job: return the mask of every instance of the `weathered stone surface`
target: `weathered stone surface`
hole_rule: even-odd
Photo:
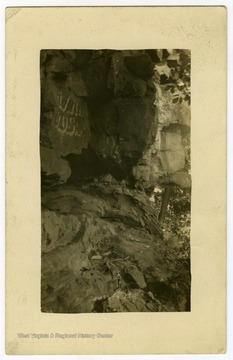
[[[62,50],[47,50],[41,53],[41,153],[42,175],[42,256],[41,299],[42,311],[64,313],[139,311],[185,311],[189,305],[189,291],[183,281],[183,275],[189,280],[189,268],[178,261],[172,252],[172,262],[167,251],[171,244],[166,244],[154,207],[143,189],[157,182],[160,175],[176,172],[174,182],[182,180],[176,171],[181,169],[186,155],[184,151],[189,114],[178,110],[178,105],[170,106],[171,99],[166,98],[162,88],[158,89],[152,80],[154,61],[158,63],[158,52],[127,50],[122,51],[106,50]],[[156,136],[159,117],[159,130],[166,126],[161,133],[162,143]],[[172,129],[169,123],[177,123],[177,119],[183,127],[178,129]],[[154,104],[156,90],[158,97]]]
[[[125,64],[124,58],[124,54],[121,52],[116,52],[112,57],[112,66],[109,73],[108,80],[108,87],[112,88],[114,92],[115,97],[144,97],[147,91],[147,83],[143,80],[139,78],[132,75],[127,68]]]
[[[190,174],[186,172],[179,171],[172,175],[171,180],[171,181],[180,186],[183,188],[191,188],[191,176]]]
[[[170,132],[160,131],[159,136],[160,134],[160,151],[173,151],[180,150],[182,147],[182,137],[180,133],[178,132]]]
[[[160,180],[160,179],[164,174],[164,170],[162,165],[161,160],[159,156],[155,154],[152,154],[151,159],[149,175],[149,180],[147,184],[148,187],[152,185],[154,185],[159,184]]]
[[[42,99],[41,130],[41,139],[45,146],[50,147],[60,156],[64,156],[70,153],[80,154],[84,148],[87,148],[91,136],[90,131],[90,125],[88,105],[82,98],[75,95],[75,92],[78,93],[78,86],[80,90],[80,94],[84,95],[84,86],[83,81],[81,84],[81,78],[77,78],[77,83],[73,82],[71,87],[70,80],[74,77],[73,72],[64,80],[58,81],[48,76],[42,83]],[[72,91],[68,89],[70,85]]]
[[[177,115],[176,115],[179,120],[179,123],[183,125],[185,125],[189,127],[191,126],[191,114],[190,107],[187,102],[183,102],[183,103],[178,105],[177,108]]]
[[[114,312],[136,312],[161,311],[160,308],[161,308],[160,303],[155,301],[142,291],[143,290],[137,289],[133,289],[129,291],[125,292],[121,290],[118,289],[110,298],[109,296],[108,303],[109,309]]]
[[[130,72],[135,75],[144,78],[149,78],[153,76],[154,72],[154,64],[151,59],[151,57],[147,54],[141,54],[143,55],[125,57],[125,62]]]
[[[60,90],[58,89],[54,91],[54,115],[53,120],[51,126],[49,130],[49,135],[52,142],[54,150],[60,155],[66,155],[70,153],[80,154],[83,148],[87,148],[90,137],[90,125],[89,121],[88,108],[86,102],[80,98],[76,97],[71,92],[64,90]]]
[[[172,174],[184,168],[185,162],[185,149],[182,143],[182,135],[178,132],[159,131],[160,137],[160,151],[159,155],[165,173]]]
[[[134,163],[139,160],[142,155],[144,150],[148,148],[155,138],[157,124],[156,115],[156,110],[151,100],[146,98],[141,99],[137,98],[126,98],[124,99],[117,99],[110,102],[101,108],[92,118],[92,125],[94,130],[92,134],[92,138],[90,144],[90,148],[98,154],[100,154],[104,157],[111,158],[116,162],[122,165],[123,171],[129,159],[131,159]]]
[[[82,154],[83,150],[89,148],[93,152],[104,158],[111,159],[121,167],[121,172],[129,171],[128,175],[130,175],[132,165],[138,161],[144,152],[154,141],[156,134],[157,113],[153,103],[155,90],[150,79],[153,74],[148,73],[152,63],[148,54],[143,50],[136,51],[132,50],[118,51],[77,51],[73,50],[51,51],[46,50],[41,54],[42,70],[42,114],[41,119],[45,119],[41,132],[41,136],[44,146],[50,147],[60,156],[65,156],[69,154]],[[147,75],[141,73],[140,70],[144,69]]]
[[[101,133],[92,138],[92,142],[90,145],[91,149],[95,149],[93,150],[98,154],[102,155],[105,157],[111,158],[116,161],[117,161],[122,158],[119,155],[119,151],[116,139],[114,136],[107,136],[102,133]]]
[[[63,50],[64,55],[69,62],[73,64],[76,68],[79,68],[87,64],[87,62],[91,60],[92,54],[93,52],[90,50]]]
[[[87,66],[82,69],[82,77],[86,86],[87,92],[89,96],[89,106],[95,109],[100,105],[104,103],[110,99],[112,94],[110,89],[107,87],[107,83],[108,75],[111,63],[111,58],[106,56],[106,57],[101,58],[91,62]]]
[[[52,56],[51,59],[46,62],[46,72],[49,73],[66,73],[72,70],[72,66],[68,60],[59,52],[58,51],[57,56]]]
[[[138,56],[144,54],[145,54],[146,51],[144,50],[134,50],[130,49],[132,50],[123,50],[121,51],[124,57],[134,56]]]
[[[119,131],[122,136],[128,137],[135,136],[139,139],[143,139],[144,143],[146,138],[148,138],[148,134],[152,133],[155,137],[155,126],[153,126],[155,122],[155,110],[153,104],[150,100],[144,99],[143,100],[139,99],[135,99],[127,99],[117,100],[116,104],[119,114]]]
[[[93,136],[97,136],[102,134],[102,135],[106,137],[113,136],[117,141],[118,133],[118,126],[119,118],[117,108],[114,102],[115,101],[110,101],[100,108],[99,111],[92,115],[92,119],[93,132]]]
[[[126,276],[128,273],[133,279],[140,289],[141,288],[146,288],[147,286],[146,282],[145,281],[144,277],[141,271],[139,271],[137,267],[133,265],[130,265],[125,267],[125,272]]]
[[[160,228],[153,212],[153,208],[145,194],[134,191],[130,193],[116,183],[106,188],[95,184],[90,185],[82,192],[72,189],[61,190],[48,193],[44,196],[43,203],[44,209],[42,215],[42,307],[43,311],[72,312],[86,312],[95,311],[98,301],[104,298],[111,298],[122,281],[142,289],[148,286],[145,276],[153,266],[156,281],[169,278],[170,274],[169,266],[162,261],[163,256],[160,248],[157,244],[161,241]],[[62,293],[62,302],[59,300]],[[161,269],[157,273],[156,268]],[[129,311],[133,311],[133,305]],[[145,215],[151,213],[150,217]],[[110,301],[110,312],[112,306]]]
[[[57,174],[60,180],[59,184],[60,183],[64,183],[67,181],[71,174],[71,170],[68,161],[65,160],[60,158],[54,150],[46,147],[41,146],[40,150],[41,160],[41,169],[45,174],[49,176],[50,175]]]
[[[119,117],[119,133],[120,141],[122,141],[122,147],[126,156],[133,157],[137,157],[142,156],[143,151],[152,144],[155,138],[156,132],[156,126],[155,109],[152,102],[148,99],[138,99],[132,98],[130,99],[122,99],[116,101],[116,105],[118,109]]]
[[[69,184],[77,185],[84,182],[88,182],[105,175],[109,174],[116,179],[121,180],[125,179],[128,175],[131,168],[131,163],[127,166],[123,167],[122,163],[119,164],[117,158],[114,162],[114,154],[109,153],[109,157],[98,154],[89,149],[90,150],[83,150],[81,155],[77,155],[71,154],[66,157],[70,164],[72,171],[71,176],[69,180]],[[100,152],[101,154],[101,147]]]
[[[67,81],[67,85],[68,87],[71,91],[74,94],[78,97],[87,97],[88,95],[86,87],[84,82],[82,78],[82,75],[80,71],[77,71],[69,73]]]
[[[180,127],[180,125],[174,124],[175,128],[168,127],[163,131],[158,131],[157,138],[156,142],[144,153],[141,159],[136,166],[133,167],[133,173],[135,177],[145,187],[149,187],[158,184],[160,181],[160,177],[169,174],[173,174],[183,169],[184,168],[187,155],[186,144],[185,140],[187,136],[182,134]]]
[[[44,194],[42,201],[43,205],[42,220],[42,311],[68,313],[130,311],[184,311],[187,300],[183,295],[183,307],[169,303],[169,296],[164,291],[160,297],[159,288],[164,284],[171,292],[173,281],[173,270],[165,257],[166,247],[163,246],[163,235],[155,215],[154,209],[145,193],[134,190],[130,190],[116,182],[114,184],[110,181],[107,186],[97,182],[84,186],[81,191],[66,187]],[[181,295],[179,291],[172,290],[175,298]]]
[[[157,93],[156,100],[156,104],[158,108],[158,112],[159,124],[161,124],[161,127],[166,126],[173,123],[177,123],[188,126],[190,127],[191,123],[191,112],[190,107],[187,102],[183,101],[182,103],[173,103],[173,94],[165,90],[165,86],[157,85],[156,87]]]
[[[52,211],[44,210],[42,213],[42,252],[48,252],[58,247],[66,245],[70,243],[75,237],[80,229],[81,224],[79,220],[73,215],[63,215]]]
[[[160,152],[160,157],[161,161],[165,174],[172,174],[178,171],[183,169],[185,164],[185,155],[183,151],[181,150],[173,150],[175,151],[168,150],[170,151],[166,151]]]

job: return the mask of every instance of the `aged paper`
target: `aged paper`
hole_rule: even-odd
[[[226,57],[226,9],[222,7],[170,7],[100,8],[94,7],[78,8],[10,8],[6,10],[6,48],[7,124],[6,136],[7,154],[7,194],[6,285],[6,354],[166,354],[225,353],[226,247]],[[39,137],[40,123],[40,87],[39,58],[41,49],[107,49],[154,49],[171,48],[190,49],[192,56],[192,130],[191,135],[192,163],[192,211],[191,244],[192,286],[191,313],[163,313],[59,314],[41,313],[40,308],[41,243],[40,174]],[[56,333],[61,334],[87,333],[92,334],[113,334],[107,338],[56,337]]]

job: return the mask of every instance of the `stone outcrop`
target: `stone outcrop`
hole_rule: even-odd
[[[173,175],[174,182],[187,185],[189,180],[182,175],[182,169],[185,162],[184,134],[189,125],[185,108],[173,111],[164,96],[157,94],[163,88],[154,82],[154,67],[160,60],[155,50],[41,50],[41,126],[40,139],[42,203],[42,252],[41,309],[45,312],[76,313],[89,312],[154,311],[189,311],[190,283],[189,267],[174,249],[171,255],[152,203],[144,190],[158,183],[160,177],[168,173]],[[178,117],[183,128],[174,129],[169,126],[177,122]],[[157,100],[163,98],[164,111],[159,106]]]
[[[184,277],[189,277],[189,273],[180,272],[180,280],[176,277],[180,270],[180,259],[171,266],[171,256],[167,250],[167,245],[163,237],[163,232],[158,223],[153,205],[143,191],[135,190],[130,190],[123,184],[116,181],[110,176],[106,176],[78,189],[64,185],[54,191],[46,192],[42,198],[42,311],[68,313],[95,312],[147,311],[186,311],[189,307],[188,289],[183,285]]]
[[[152,80],[153,74],[153,62],[150,56],[142,51],[137,52],[129,51],[55,51],[42,50],[41,55],[41,143],[43,147],[43,154],[48,149],[52,148],[61,159],[70,154],[73,155],[71,167],[75,167],[75,156],[79,164],[78,156],[83,154],[85,149],[90,150],[92,154],[96,154],[101,162],[106,159],[111,161],[118,166],[119,172],[126,171],[130,174],[133,165],[137,164],[143,153],[155,140],[157,125],[157,112],[154,104],[155,94],[155,88]],[[42,167],[45,173],[47,165],[44,164],[44,156],[42,156]],[[60,169],[58,165],[57,174],[59,178]]]

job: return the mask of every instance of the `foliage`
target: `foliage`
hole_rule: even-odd
[[[190,190],[183,189],[176,185],[172,185],[172,189],[166,214],[166,217],[163,225],[165,238],[172,241],[174,246],[179,250],[179,257],[181,254],[184,258],[188,258],[190,251],[189,246],[191,219],[191,195]],[[162,202],[162,197],[163,193],[160,188],[157,188],[155,193],[156,197],[156,203],[155,201],[156,210],[159,212]]]
[[[190,50],[157,50],[157,54],[160,60],[160,62],[155,65],[157,79],[161,85],[166,85],[165,90],[169,91],[173,96],[173,103],[181,103],[184,101],[190,105],[191,101],[190,88],[191,66],[190,61]]]
[[[170,264],[171,273],[172,275],[170,279],[170,287],[175,289],[179,288],[185,297],[189,300],[190,294],[190,284],[191,280],[190,269],[190,242],[191,208],[191,195],[189,190],[183,189],[176,185],[170,185],[172,188],[170,194],[169,204],[166,213],[165,220],[163,224],[164,236],[163,244],[165,249],[164,254],[164,260]],[[160,210],[162,202],[164,189],[157,187],[155,190],[155,207],[158,214]],[[186,310],[190,310],[190,304],[188,303],[185,305],[187,306]]]
[[[184,257],[189,256],[189,243],[191,218],[190,213],[190,206],[191,196],[190,192],[191,186],[190,165],[190,143],[187,134],[184,140],[186,141],[185,149],[186,153],[186,159],[184,168],[174,174],[164,174],[160,182],[159,191],[155,193],[156,201],[156,208],[159,214],[163,200],[163,194],[167,185],[171,186],[172,190],[170,193],[169,202],[167,207],[165,221],[163,225],[166,238],[172,240],[174,247],[181,248],[180,250]],[[162,50],[157,50],[157,56],[159,60],[155,67],[155,82],[172,95],[171,103],[178,105],[185,101],[189,106],[191,102],[190,84],[191,74],[191,54],[189,50],[179,49],[171,50],[167,48]]]

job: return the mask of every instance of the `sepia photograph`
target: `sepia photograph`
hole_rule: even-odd
[[[224,354],[226,350],[226,138],[227,10],[223,7],[205,6],[54,6],[9,7],[5,10],[6,20],[6,297],[5,354],[10,355],[61,355],[151,355]]]
[[[191,308],[191,263],[190,240],[191,214],[191,145],[190,141],[191,119],[191,53],[189,49],[163,49],[136,50],[101,49],[97,50],[42,49],[40,53],[40,74],[41,96],[40,131],[41,192],[41,311],[49,313],[100,313],[123,312],[189,312]]]

